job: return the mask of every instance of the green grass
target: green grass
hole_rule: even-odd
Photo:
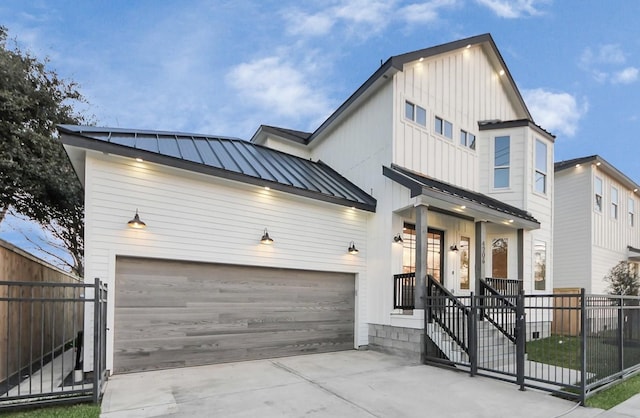
[[[0,417],[5,418],[98,418],[100,415],[100,406],[92,404],[79,404],[75,405],[58,406],[13,412],[4,413],[0,413]]]
[[[629,379],[619,383],[588,398],[586,402],[587,406],[604,409],[609,409],[621,403],[635,395],[640,393],[640,375],[637,375]]]

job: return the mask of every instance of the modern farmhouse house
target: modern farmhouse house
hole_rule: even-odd
[[[423,295],[427,279],[453,295],[467,295],[484,283],[500,289],[546,292],[553,290],[552,201],[554,191],[553,136],[535,124],[491,36],[486,34],[393,57],[386,61],[313,133],[262,125],[250,141],[195,134],[72,126],[60,126],[61,139],[86,190],[86,278],[103,278],[110,287],[106,366],[115,373],[356,348],[366,346],[419,358],[424,324]],[[85,355],[85,367],[90,369],[90,352]]]
[[[596,155],[555,162],[556,184],[554,227],[554,268],[556,276],[554,286],[558,288],[584,288],[588,293],[601,294],[607,293],[608,283],[602,279],[621,261],[630,262],[639,272],[640,254],[640,227],[638,223],[638,211],[640,204],[639,192],[640,186],[601,157]]]

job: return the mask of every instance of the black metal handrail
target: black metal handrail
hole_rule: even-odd
[[[503,295],[518,295],[523,289],[523,281],[518,279],[498,278],[487,277],[483,280],[487,283],[486,284],[498,292]]]
[[[398,274],[394,275],[394,309],[415,309],[415,272],[410,273]]]
[[[506,337],[512,342],[516,343],[516,336],[515,327],[517,315],[516,303],[518,295],[521,291],[516,294],[507,295],[503,294],[489,284],[486,280],[479,279],[479,295],[480,317],[487,320],[492,324]]]
[[[459,299],[445,288],[432,276],[428,274],[427,281],[427,295],[425,299],[426,317],[427,323],[436,322],[442,329],[452,340],[456,342],[465,353],[469,354],[469,324],[471,312],[470,308],[462,303]]]

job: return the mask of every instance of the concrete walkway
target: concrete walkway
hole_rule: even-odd
[[[604,413],[599,409],[575,407],[575,403],[556,398],[535,390],[519,391],[516,385],[482,377],[470,378],[468,374],[424,365],[409,364],[396,357],[370,351],[348,351],[265,360],[177,369],[114,376],[110,378],[102,404],[102,418],[170,416],[175,417],[379,417],[522,417],[617,418],[640,417],[640,398],[636,397],[628,409],[611,410]]]

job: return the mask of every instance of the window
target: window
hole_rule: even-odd
[[[598,212],[602,212],[602,203],[603,187],[603,183],[601,178],[597,177],[595,177],[594,182],[594,193],[595,197],[594,204],[594,209]]]
[[[476,138],[474,134],[461,130],[460,133],[460,143],[461,145],[475,150],[475,144]]]
[[[536,192],[546,194],[547,163],[547,145],[543,142],[539,140],[536,140],[535,153],[535,182],[534,189]]]
[[[442,283],[441,279],[442,275],[442,268],[444,265],[444,232],[429,228],[427,236],[427,273],[433,276],[438,282]],[[416,231],[415,230],[415,225],[405,223],[403,230],[403,273],[408,273],[415,272]]]
[[[534,241],[534,290],[546,290],[546,243],[541,241]]]
[[[459,252],[460,256],[460,289],[469,289],[470,265],[469,260],[470,238],[466,237],[461,237]]]
[[[492,278],[508,278],[508,238],[492,239]]]
[[[410,120],[422,126],[426,127],[426,109],[423,108],[408,101],[405,101],[405,118]]]
[[[635,201],[633,198],[629,198],[628,201],[628,223],[630,227],[633,227],[634,225],[635,203]]]
[[[453,127],[452,123],[445,120],[441,118],[436,116],[435,119],[435,132],[448,138],[451,139],[453,138]]]
[[[495,137],[494,158],[494,188],[505,188],[509,187],[510,159],[510,137],[508,136]]]
[[[611,217],[614,219],[618,219],[618,191],[615,187],[611,187]]]

